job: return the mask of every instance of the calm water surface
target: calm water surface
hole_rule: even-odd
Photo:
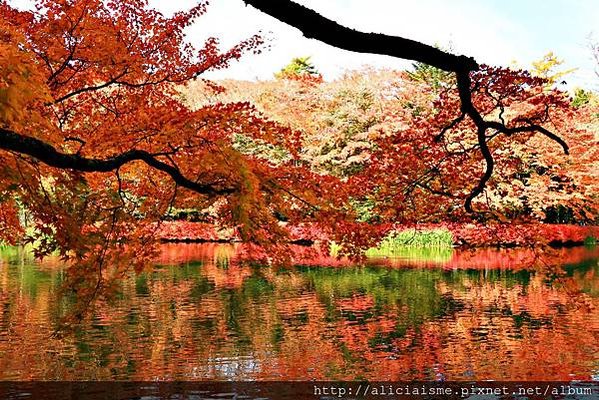
[[[37,262],[20,249],[4,249],[0,261],[0,380],[58,379],[147,380],[206,380],[369,379],[376,380],[441,379],[463,380],[486,379],[599,379],[599,250],[586,248],[565,249],[541,260],[527,251],[483,251],[474,253],[450,251],[408,252],[398,259],[374,260],[367,266],[344,265],[336,260],[305,259],[303,265],[286,271],[237,263],[238,246],[207,244],[166,245],[155,269],[123,281],[121,294],[112,301],[99,303],[90,320],[64,337],[52,336],[72,303],[58,294],[65,268],[54,259]],[[560,273],[543,265],[558,262],[565,266]]]

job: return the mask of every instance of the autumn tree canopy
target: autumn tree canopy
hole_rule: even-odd
[[[526,162],[524,152],[511,155],[508,144],[513,141],[523,143],[538,133],[548,151],[568,152],[569,147],[555,132],[573,128],[568,122],[572,112],[567,94],[545,88],[546,81],[527,72],[484,66],[465,56],[457,56],[408,39],[358,32],[344,27],[290,1],[245,0],[247,4],[301,30],[306,35],[347,50],[389,55],[421,62],[452,73],[417,114],[398,101],[389,112],[402,115],[404,123],[368,136],[369,157],[359,168],[342,173],[314,167],[305,157],[306,143],[300,122],[294,126],[269,119],[248,102],[213,103],[191,108],[178,89],[210,70],[224,68],[245,54],[262,50],[262,39],[255,35],[229,49],[220,51],[217,38],[209,38],[199,50],[186,43],[183,30],[206,12],[207,4],[202,1],[191,10],[167,17],[149,7],[147,0],[117,1],[87,0],[38,0],[35,11],[18,11],[5,2],[0,4],[0,159],[1,240],[12,242],[25,231],[41,256],[56,251],[73,264],[72,280],[84,294],[95,294],[132,265],[142,269],[154,253],[155,232],[164,215],[175,207],[208,210],[219,225],[238,230],[242,239],[268,251],[269,257],[284,257],[286,231],[282,224],[318,223],[329,236],[346,245],[346,252],[356,254],[380,238],[382,224],[413,222],[436,215],[452,214],[454,218],[490,218],[496,214],[482,196],[492,183],[493,172]],[[368,199],[376,204],[379,221],[364,224],[358,220],[355,203]],[[404,97],[426,81],[397,87],[397,96]],[[224,89],[217,83],[204,81],[207,89],[216,94]]]

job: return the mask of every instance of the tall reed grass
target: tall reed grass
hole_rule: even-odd
[[[371,248],[366,251],[366,256],[371,257],[379,257],[388,256],[401,257],[411,255],[417,253],[424,258],[445,259],[451,256],[454,239],[452,234],[449,230],[442,228],[425,230],[409,229],[391,233],[375,248]],[[341,250],[341,246],[335,243],[331,243],[330,252],[331,256],[337,256]]]

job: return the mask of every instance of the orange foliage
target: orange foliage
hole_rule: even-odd
[[[565,167],[568,161],[545,146],[527,159],[533,134],[490,135],[487,139],[496,159],[498,175],[488,182],[488,190],[474,202],[481,214],[468,215],[462,206],[481,176],[482,157],[476,143],[476,128],[468,118],[452,123],[460,111],[459,93],[450,79],[439,92],[401,72],[373,75],[377,92],[369,91],[368,74],[332,84],[336,95],[328,96],[329,84],[319,79],[281,80],[258,107],[242,100],[191,105],[180,89],[209,70],[224,68],[247,52],[260,52],[263,40],[255,35],[222,52],[216,38],[209,38],[198,50],[185,41],[184,30],[207,11],[207,2],[200,1],[192,9],[167,17],[150,7],[147,0],[117,1],[87,0],[58,1],[38,0],[34,11],[19,11],[2,1],[0,7],[0,236],[14,239],[21,229],[14,198],[32,223],[26,242],[36,243],[35,254],[40,257],[55,253],[70,264],[67,284],[81,296],[83,309],[100,296],[113,294],[127,270],[143,271],[157,255],[157,238],[236,237],[252,245],[246,253],[279,265],[291,261],[287,245],[294,235],[336,240],[348,256],[358,257],[395,226],[447,220],[458,222],[512,218],[527,221],[527,212],[542,213],[543,197],[534,197],[526,187],[543,187],[531,178],[514,179],[524,173],[541,176],[540,182],[552,181],[546,194],[560,193],[577,212],[579,220],[591,220],[596,214],[591,195],[580,185],[588,170],[571,177]],[[544,90],[544,81],[525,72],[484,66],[472,75],[472,98],[481,114],[501,120],[513,130],[533,122],[554,130],[577,133],[581,139],[576,154],[587,157],[588,129],[574,125],[575,116],[565,93]],[[219,229],[183,223],[160,224],[173,209],[205,210]],[[226,88],[204,80],[203,92],[215,97]],[[366,222],[358,206],[363,203],[373,204]],[[518,198],[515,211],[505,203]],[[365,91],[348,90],[354,83]],[[533,174],[527,168],[532,165],[541,172]]]

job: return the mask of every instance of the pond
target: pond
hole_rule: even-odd
[[[469,380],[599,379],[599,251],[595,248],[572,248],[540,256],[525,250],[443,251],[408,251],[397,258],[372,260],[360,266],[332,259],[307,260],[295,268],[277,269],[242,263],[238,258],[239,246],[227,244],[167,244],[154,270],[124,279],[118,298],[98,303],[89,320],[63,336],[54,334],[72,302],[59,294],[65,266],[52,258],[37,263],[27,252],[17,248],[3,249],[0,264],[0,380],[349,380],[357,379],[386,380],[426,379]],[[559,261],[564,269],[547,267]]]

